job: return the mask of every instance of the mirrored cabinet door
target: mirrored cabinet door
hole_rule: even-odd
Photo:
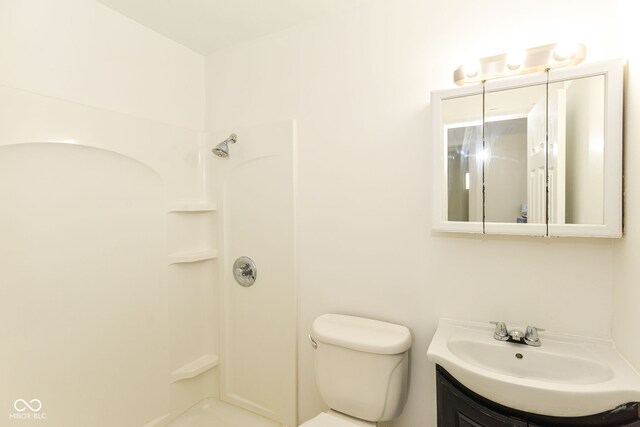
[[[481,156],[482,148],[482,92],[443,99],[440,105],[442,122],[438,126],[440,130],[440,143],[442,147],[441,153],[438,157],[438,166],[441,173],[439,177],[446,191],[438,192],[441,196],[440,209],[436,214],[440,222],[455,229],[470,232],[482,232],[483,201],[482,160]]]
[[[617,237],[622,235],[622,79],[623,62],[619,61],[610,61],[606,63],[580,67],[583,71],[579,76],[564,70],[549,71],[549,172],[550,188],[557,189],[556,198],[550,198],[549,235],[564,236],[594,236]]]
[[[546,235],[546,173],[547,155],[546,132],[547,125],[546,114],[546,83],[518,87],[493,89],[491,85],[487,85],[484,99],[485,107],[485,149],[484,153],[485,211],[485,233],[496,233]]]
[[[549,164],[548,171],[550,186],[554,191],[550,198],[550,224],[584,224],[603,225],[604,219],[604,75],[568,80],[549,84]]]

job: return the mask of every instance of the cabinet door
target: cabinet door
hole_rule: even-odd
[[[601,425],[606,426],[627,427],[640,427],[640,421],[633,421],[628,423],[622,424],[611,424],[605,423],[607,422],[603,420]],[[547,427],[543,424],[539,424],[529,423],[528,426],[531,427]],[[580,426],[585,425],[584,422],[576,421],[575,426]]]
[[[437,381],[437,397],[438,427],[527,427],[527,422],[518,419],[505,416],[491,410],[479,404],[472,400],[457,389],[443,377],[438,374]]]

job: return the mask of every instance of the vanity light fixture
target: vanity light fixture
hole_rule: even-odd
[[[577,65],[586,58],[586,48],[585,44],[561,42],[527,49],[523,51],[486,57],[459,67],[454,72],[454,82],[458,85],[480,82],[487,80],[534,72],[571,65]]]

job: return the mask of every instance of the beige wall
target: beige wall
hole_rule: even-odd
[[[202,129],[204,110],[204,77],[202,56],[148,29],[93,0],[0,0],[0,84],[11,86],[88,105],[194,129]]]
[[[299,304],[299,390],[301,419],[309,418],[323,407],[314,385],[312,351],[305,338],[314,318],[324,312],[342,312],[379,318],[408,325],[416,336],[412,354],[411,389],[408,405],[395,426],[435,425],[434,366],[426,360],[426,348],[441,316],[485,321],[502,319],[513,325],[536,324],[553,330],[607,337],[611,336],[614,260],[614,249],[621,245],[611,240],[465,236],[431,233],[432,130],[430,124],[429,91],[452,87],[452,71],[466,59],[508,51],[512,46],[530,47],[568,38],[580,40],[589,46],[589,60],[610,59],[617,46],[615,42],[616,10],[611,1],[565,1],[491,2],[402,0],[398,2],[374,1],[352,14],[312,23],[218,52],[207,57],[207,127],[214,129],[291,119],[298,119],[299,204],[298,208]]]

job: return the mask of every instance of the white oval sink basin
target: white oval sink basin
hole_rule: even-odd
[[[492,325],[442,319],[428,349],[429,360],[442,366],[462,384],[479,395],[500,404],[523,411],[552,416],[577,416],[597,414],[614,408],[624,403],[640,401],[640,376],[617,352],[610,341],[545,333],[540,334],[542,345],[538,347],[494,340]]]
[[[452,354],[465,361],[480,368],[490,370],[501,374],[550,382],[570,384],[590,384],[608,381],[613,377],[613,372],[607,365],[575,355],[550,353],[544,348],[532,348],[517,344],[497,341],[489,342],[468,339],[460,334],[455,334],[447,342],[448,347]]]

